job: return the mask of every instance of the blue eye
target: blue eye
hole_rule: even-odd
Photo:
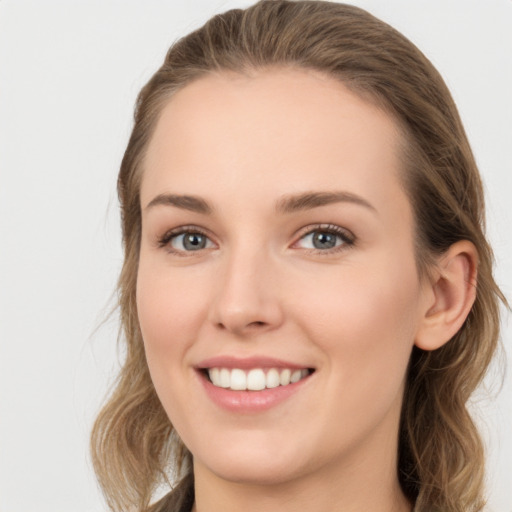
[[[214,246],[213,242],[204,234],[198,231],[192,230],[188,230],[186,231],[182,230],[178,232],[174,231],[166,234],[159,241],[159,247],[168,247],[171,252],[192,252],[210,248]]]
[[[318,228],[310,231],[299,240],[297,244],[300,248],[314,250],[327,251],[339,248],[346,245],[351,245],[354,243],[353,238],[348,235],[344,230],[336,226],[330,226],[327,228]]]

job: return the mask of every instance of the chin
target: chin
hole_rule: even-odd
[[[209,467],[209,470],[222,480],[243,485],[264,486],[269,486],[281,484],[291,481],[300,476],[297,471],[292,471],[289,464],[276,464],[269,461],[266,465],[256,461],[243,461],[237,460],[230,464],[225,462]]]
[[[311,468],[311,463],[301,460],[297,460],[297,455],[301,450],[297,447],[292,450],[281,446],[279,449],[266,446],[241,446],[233,443],[230,448],[219,453],[209,454],[202,459],[194,456],[194,465],[198,464],[205,467],[219,478],[230,482],[249,485],[271,485],[280,484],[298,478],[302,474],[301,468]]]

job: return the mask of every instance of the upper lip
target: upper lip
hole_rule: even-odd
[[[199,369],[217,368],[240,369],[265,368],[281,368],[298,369],[311,368],[309,365],[299,364],[275,358],[263,356],[254,356],[242,358],[231,356],[221,356],[223,355],[213,357],[203,360],[195,366]]]

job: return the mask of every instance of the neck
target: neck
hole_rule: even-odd
[[[370,484],[365,485],[364,489],[352,487],[347,483],[343,485],[330,481],[317,482],[317,486],[306,486],[298,481],[294,484],[289,482],[285,485],[269,486],[246,485],[232,482],[228,489],[224,481],[219,481],[220,486],[215,489],[196,484],[196,499],[192,512],[238,512],[242,510],[246,512],[259,512],[263,509],[267,512],[316,512],[320,510],[324,512],[361,512],[371,510],[375,512],[412,512],[412,506],[402,493],[398,484],[386,489],[380,481],[375,487]]]

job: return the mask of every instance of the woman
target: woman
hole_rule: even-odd
[[[171,472],[180,484],[150,510],[314,510],[475,511],[483,509],[483,453],[481,441],[464,404],[483,377],[497,345],[499,321],[498,302],[504,299],[492,276],[492,254],[483,232],[483,195],[478,171],[450,93],[431,64],[405,37],[359,8],[325,2],[290,2],[263,1],[246,10],[228,11],[173,45],[159,70],[139,94],[133,130],[119,174],[125,256],[120,282],[120,303],[128,353],[117,386],[95,424],[92,442],[96,470],[112,510],[147,510],[156,486]]]

